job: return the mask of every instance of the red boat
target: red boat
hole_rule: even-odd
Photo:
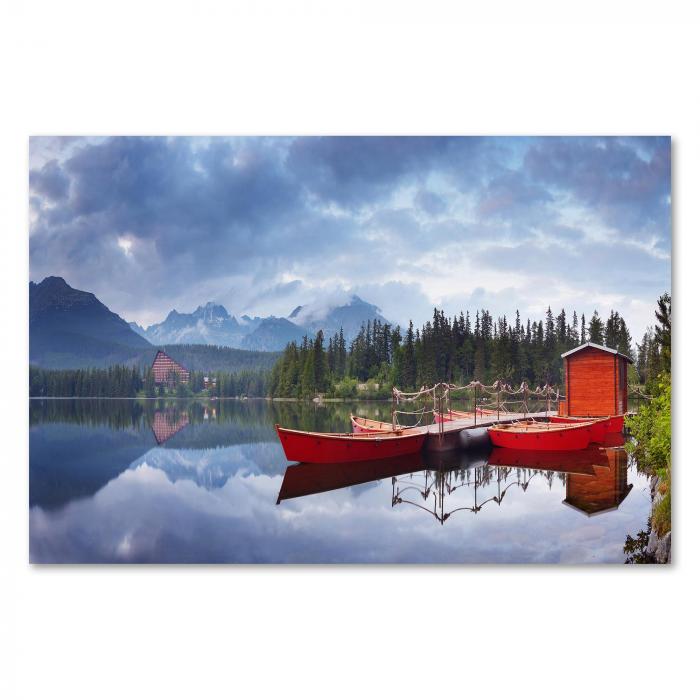
[[[290,461],[317,463],[332,463],[374,460],[400,456],[419,452],[423,446],[426,436],[426,432],[397,430],[392,432],[372,433],[322,433],[285,429],[276,424],[276,429],[286,457]]]
[[[488,432],[494,446],[524,450],[564,451],[585,449],[591,441],[591,421],[583,423],[567,424],[541,423],[516,423],[489,427]]]
[[[624,429],[624,425],[625,415],[616,415],[614,416],[609,417],[610,424],[609,422],[608,432],[613,434],[618,433],[622,433]]]
[[[623,432],[625,415],[615,415],[617,416],[593,417],[556,416],[551,416],[550,420],[554,422],[567,423],[601,420],[605,421],[606,432],[614,434]]]
[[[450,410],[449,412],[441,414],[434,410],[434,422],[436,423],[467,419],[473,420],[475,416],[474,412],[469,412],[454,410]],[[490,409],[481,408],[477,407],[476,412],[477,415],[483,417],[497,416],[520,415],[509,411]]]
[[[477,413],[483,416],[491,416],[500,414],[501,416],[513,414],[513,412],[503,410],[499,411],[496,409],[477,408]]]
[[[447,413],[438,413],[437,411],[433,411],[435,423],[448,422],[455,420],[469,419],[474,420],[474,413],[459,411],[455,410],[451,410]]]
[[[554,416],[549,416],[549,422],[556,424],[580,424],[586,422],[590,422],[591,437],[591,441],[597,443],[603,443],[605,439],[605,435],[609,432],[610,418],[604,417],[597,419],[593,418],[589,419]]]
[[[393,426],[392,423],[351,415],[350,417],[353,430],[354,433],[368,433],[389,432],[393,432],[397,430],[405,430],[404,426],[399,425]]]

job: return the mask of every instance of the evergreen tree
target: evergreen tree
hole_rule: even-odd
[[[337,376],[344,377],[346,373],[346,366],[347,358],[346,345],[342,325],[339,334],[337,352]]]
[[[146,375],[144,381],[144,392],[146,396],[150,398],[155,398],[156,394],[155,380],[153,372],[151,368],[146,371]]]
[[[671,373],[671,342],[672,338],[671,329],[671,297],[668,293],[664,293],[658,300],[658,309],[655,313],[656,319],[658,323],[655,327],[655,341],[659,345],[660,349],[661,371]]]
[[[604,330],[603,323],[598,314],[597,310],[595,310],[588,326],[588,341],[594,343],[601,345],[603,345],[605,341],[604,336]]]
[[[575,310],[574,310],[572,318],[571,329],[571,346],[575,347],[579,345],[579,338],[578,323],[577,314]]]
[[[314,392],[325,392],[329,387],[329,367],[326,353],[324,351],[324,335],[322,330],[318,330],[313,346]]]

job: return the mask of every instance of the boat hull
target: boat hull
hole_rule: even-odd
[[[613,434],[622,433],[624,429],[624,415],[617,415],[604,417],[606,422],[605,424],[607,434]],[[573,416],[553,416],[549,419],[555,422],[582,422],[594,420],[598,419],[595,417]]]
[[[591,438],[591,432],[588,424],[577,425],[566,425],[559,429],[509,429],[505,427],[492,426],[488,428],[490,440],[494,446],[519,450],[548,451],[568,451],[584,449],[589,445]]]
[[[608,428],[608,432],[613,434],[622,433],[624,429],[624,423],[625,415],[619,415],[615,416],[610,416],[610,423]]]
[[[606,435],[609,431],[610,419],[606,417],[599,419],[584,419],[554,416],[551,416],[548,422],[556,424],[573,424],[593,421],[589,427],[591,442],[599,443],[603,443]]]
[[[286,457],[290,461],[316,463],[339,463],[343,462],[377,460],[418,453],[422,448],[426,437],[425,433],[369,433],[325,434],[290,430],[275,426]]]
[[[398,429],[402,429],[404,427],[399,425],[395,427],[389,422],[370,419],[350,415],[352,427],[354,433],[370,433],[393,432]]]
[[[443,413],[441,414],[436,411],[433,411],[435,423],[448,422],[456,420],[463,420],[465,419],[474,420],[475,416],[474,412],[461,411],[455,410],[451,410],[447,413]],[[492,409],[484,409],[476,407],[476,415],[482,417],[505,416],[516,415],[515,413],[508,411],[500,411]]]
[[[438,413],[437,411],[433,411],[434,418],[434,422],[438,424],[458,420],[469,419],[474,420],[474,413],[465,412],[452,410],[448,413]]]

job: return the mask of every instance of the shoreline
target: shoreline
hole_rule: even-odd
[[[647,547],[647,551],[654,559],[657,564],[670,564],[672,560],[671,539],[672,531],[670,530],[663,536],[659,538],[658,534],[652,526],[649,536],[649,541]],[[653,475],[650,480],[650,490],[652,498],[651,507],[651,514],[662,500],[663,494],[658,490],[658,486],[661,480],[658,475]]]
[[[28,396],[29,400],[57,400],[61,401],[76,400],[131,401],[261,401],[272,402],[311,403],[319,404],[330,403],[338,403],[355,401],[383,403],[391,402],[391,399],[382,399],[355,397],[351,398],[342,398],[312,399],[277,397],[205,397],[201,396],[181,397],[173,396],[151,397],[116,397],[94,396]]]

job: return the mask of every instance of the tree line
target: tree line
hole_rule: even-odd
[[[647,329],[641,344],[633,348],[628,326],[621,314],[613,310],[605,321],[595,311],[589,319],[575,311],[569,317],[563,308],[556,317],[549,307],[542,321],[522,320],[517,310],[512,323],[504,316],[494,318],[488,310],[478,310],[472,319],[467,311],[451,318],[435,308],[432,319],[417,329],[411,321],[407,329],[374,320],[363,325],[357,336],[348,343],[342,329],[327,340],[321,330],[313,337],[289,344],[271,369],[251,368],[233,372],[215,372],[191,371],[188,385],[174,381],[168,386],[156,385],[149,367],[143,372],[134,367],[115,366],[104,369],[52,370],[30,367],[30,396],[156,397],[170,395],[182,397],[207,395],[212,397],[263,396],[301,398],[321,394],[343,398],[355,397],[361,384],[364,398],[388,398],[393,385],[408,391],[444,381],[463,385],[474,379],[490,384],[497,378],[515,385],[525,380],[532,385],[547,383],[556,385],[562,382],[562,353],[588,341],[614,348],[636,360],[639,377],[633,373],[629,380],[650,384],[670,362],[670,351],[665,354],[663,340],[656,329]],[[668,300],[668,314],[670,318],[670,296]]]
[[[144,382],[142,372],[136,367],[116,365],[107,368],[95,368],[71,370],[54,370],[30,366],[29,373],[29,395],[36,397],[46,396],[57,397],[134,397],[142,390]]]
[[[667,292],[659,298],[655,315],[657,323],[652,327],[647,328],[642,339],[642,343],[637,345],[637,369],[640,381],[645,386],[648,393],[654,393],[658,384],[657,380],[662,374],[671,374],[671,296]]]
[[[614,309],[605,322],[596,310],[587,322],[584,314],[579,317],[575,310],[569,318],[563,308],[556,318],[549,307],[543,321],[522,320],[517,310],[512,323],[505,316],[494,318],[487,309],[477,311],[472,322],[469,312],[450,317],[436,308],[431,319],[418,330],[411,321],[405,333],[400,327],[374,320],[366,322],[348,348],[342,331],[333,335],[326,344],[322,330],[312,339],[305,337],[300,344],[293,342],[288,345],[270,374],[269,393],[274,397],[306,397],[321,393],[344,397],[356,393],[358,383],[369,384],[369,390],[386,396],[393,385],[409,391],[440,382],[465,384],[474,379],[489,383],[497,379],[513,384],[526,380],[531,384],[559,384],[562,380],[562,353],[588,341],[614,348],[634,359],[632,340],[624,318]]]
[[[150,367],[144,372],[133,366],[114,365],[106,368],[56,370],[30,366],[29,377],[29,395],[33,397],[62,397],[125,398],[143,396],[149,398],[172,396],[180,398],[205,395],[213,397],[267,396],[269,371],[252,369],[235,372],[218,372],[206,375],[200,371],[191,372],[188,384],[179,382],[176,377],[164,384],[156,384]],[[205,387],[205,375],[210,380]]]

